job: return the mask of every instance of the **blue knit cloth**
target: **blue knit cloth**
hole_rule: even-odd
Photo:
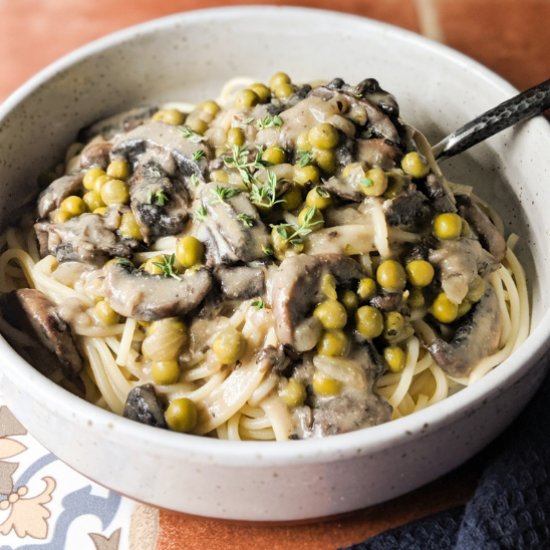
[[[487,550],[505,549],[516,550],[530,549],[539,550],[550,549],[550,375],[533,400],[520,417],[494,445],[497,452],[485,468],[472,499],[465,506],[452,509],[390,530],[349,548],[355,550]]]

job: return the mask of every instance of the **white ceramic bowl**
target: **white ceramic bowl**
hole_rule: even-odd
[[[456,180],[476,184],[476,190],[503,215],[507,229],[521,235],[520,256],[527,269],[533,304],[533,330],[528,340],[513,356],[475,385],[430,408],[391,423],[317,441],[295,441],[283,443],[227,442],[178,434],[143,426],[102,410],[66,392],[35,371],[1,339],[1,383],[7,403],[24,425],[48,448],[74,468],[109,487],[146,502],[171,509],[200,515],[249,520],[295,520],[336,514],[381,502],[416,488],[454,468],[484,446],[508,425],[536,390],[545,372],[541,361],[549,334],[550,275],[549,246],[550,216],[546,213],[550,198],[550,131],[546,120],[540,118],[507,131],[445,165],[447,174]],[[9,98],[0,109],[0,220],[3,224],[16,207],[37,192],[35,176],[61,156],[80,128],[98,118],[149,100],[193,100],[216,95],[222,83],[234,75],[250,75],[264,80],[277,70],[286,70],[296,81],[341,76],[354,83],[369,75],[398,96],[404,118],[425,131],[434,140],[516,92],[510,85],[472,60],[411,33],[361,18],[307,9],[253,7],[202,11],[169,17],[120,32],[78,50],[41,72]]]

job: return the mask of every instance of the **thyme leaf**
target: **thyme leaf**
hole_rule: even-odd
[[[194,217],[200,221],[204,221],[208,215],[208,212],[205,206],[201,205],[194,214]]]
[[[192,174],[190,177],[190,181],[193,186],[198,187],[198,186],[200,183],[200,181],[197,175],[196,174]]]
[[[231,155],[223,156],[223,161],[226,167],[237,169],[243,182],[248,190],[254,180],[254,172],[263,166],[261,160],[261,156],[263,152],[263,148],[258,148],[252,161],[249,160],[250,152],[246,147],[236,145],[232,147]]]
[[[204,158],[205,158],[205,154],[204,150],[200,149],[198,149],[193,153],[192,158],[193,160],[197,162]]]
[[[177,274],[175,266],[175,254],[167,255],[166,254],[162,256],[162,261],[156,262],[151,262],[156,266],[160,268],[162,272],[162,276],[167,278],[170,277],[181,281],[181,277]]]
[[[133,263],[128,258],[118,257],[116,259],[116,263],[126,268],[133,268],[135,267]]]
[[[219,185],[211,191],[215,198],[215,203],[226,203],[226,201],[238,195],[241,191],[235,187],[227,187]]]
[[[310,164],[313,159],[313,155],[310,151],[306,151],[300,150],[301,151],[297,151],[297,163],[298,163],[300,167],[304,167]]]
[[[267,115],[265,117],[256,121],[256,125],[258,129],[263,129],[282,126],[284,120],[280,116],[276,115],[275,116]]]
[[[253,181],[250,192],[250,199],[252,203],[262,208],[270,209],[275,205],[284,201],[277,199],[277,177],[275,173],[268,170],[266,174],[266,181],[262,184],[257,181]]]
[[[148,203],[153,205],[160,206],[165,206],[169,202],[169,198],[163,190],[157,190],[156,192],[150,191],[148,195]]]
[[[265,307],[265,303],[263,299],[262,298],[258,298],[258,299],[253,301],[252,304],[252,306],[259,310],[263,309]]]
[[[253,226],[255,222],[255,218],[252,216],[245,213],[240,213],[237,217],[238,220],[246,227],[253,227]]]
[[[317,226],[323,223],[323,220],[318,218],[318,210],[316,206],[309,208],[305,215],[302,223],[297,226],[285,223],[273,226],[278,234],[284,241],[294,245],[298,245],[303,243],[303,239],[317,228]]]
[[[199,134],[186,125],[180,127],[180,130],[185,138],[194,143],[199,143],[205,140],[205,137]]]
[[[272,247],[264,245],[262,245],[262,252],[267,256],[272,256],[274,253],[274,251]]]

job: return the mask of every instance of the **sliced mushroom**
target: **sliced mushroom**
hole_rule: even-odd
[[[129,181],[130,187],[131,207],[142,234],[146,243],[154,242],[158,237],[177,234],[182,231],[187,220],[189,207],[191,200],[185,184],[177,176],[170,178],[159,165],[149,162],[143,165],[138,166],[135,172]]]
[[[315,367],[326,375],[335,376],[342,382],[342,392],[335,396],[327,397],[311,396],[306,407],[299,407],[293,411],[294,435],[299,438],[322,437],[351,431],[389,421],[391,414],[391,406],[381,398],[375,394],[373,388],[380,371],[379,367],[375,364],[368,349],[362,346],[356,346],[346,358],[325,357],[318,355],[313,360]],[[307,385],[311,383],[313,371],[308,365],[296,369],[294,376]]]
[[[132,420],[154,427],[168,428],[164,417],[164,411],[159,399],[156,394],[155,389],[153,384],[146,384],[133,388],[128,394],[124,407],[123,416]]]
[[[475,366],[481,359],[494,353],[498,348],[503,327],[502,319],[496,294],[489,284],[481,299],[463,319],[449,343],[439,336],[432,342],[427,347],[433,358],[442,369],[451,376],[460,377],[468,375]]]
[[[222,266],[215,269],[214,274],[220,285],[223,296],[228,299],[235,299],[244,300],[263,295],[265,291],[265,268],[261,267],[238,266],[232,267]]]
[[[40,246],[40,252],[42,256],[49,254],[55,255],[60,262],[67,261],[76,261],[94,264],[101,264],[109,258],[114,256],[127,257],[139,246],[139,242],[134,239],[120,238],[108,223],[108,218],[96,214],[86,213],[59,224],[44,221],[36,223],[34,227]]]
[[[206,270],[202,269],[189,274],[185,274],[179,279],[147,274],[145,271],[130,268],[116,261],[104,267],[105,274],[104,287],[105,298],[116,312],[125,317],[148,321],[186,314],[197,308],[211,289],[212,281],[210,273]]]
[[[386,218],[389,225],[410,231],[418,231],[424,228],[431,221],[432,215],[431,205],[423,193],[417,191],[415,187],[411,185],[408,189],[394,198],[384,201],[383,207]]]
[[[206,211],[197,233],[198,238],[206,243],[206,252],[209,265],[222,263],[231,264],[239,261],[248,262],[265,258],[265,248],[270,245],[269,234],[257,211],[245,194],[241,193],[223,199],[219,193],[221,188],[234,190],[236,189],[213,184],[203,186],[200,197],[201,207]]]
[[[95,167],[105,170],[109,163],[112,144],[106,141],[96,141],[94,140],[83,148],[80,154],[80,167],[83,169],[87,169]]]
[[[370,131],[372,137],[386,139],[395,144],[400,144],[400,139],[397,119],[392,120],[387,112],[396,111],[397,105],[393,99],[394,109],[391,107],[391,100],[392,96],[380,88],[374,79],[367,79],[357,87],[344,86],[339,90],[334,90],[327,87],[320,87],[314,88],[309,97],[321,97],[325,101],[345,101],[351,108],[355,105],[359,105],[365,109],[367,116],[366,128]],[[386,108],[386,113],[381,107],[383,103]]]
[[[444,212],[456,212],[455,198],[448,186],[447,182],[443,176],[432,172],[427,176],[423,186],[421,189],[426,195],[430,199],[430,203],[434,211],[439,213]]]
[[[360,82],[354,87],[353,87],[351,92],[367,99],[376,105],[385,113],[394,118],[399,116],[399,107],[395,98],[392,94],[381,88],[377,80],[373,78],[367,78]]]
[[[357,159],[371,166],[379,167],[385,170],[388,170],[395,166],[396,161],[402,154],[401,150],[392,143],[384,139],[378,138],[370,139],[357,139]]]
[[[80,188],[83,178],[83,174],[75,174],[71,175],[65,175],[55,180],[39,195],[38,202],[38,214],[39,218],[44,218],[52,211],[60,206],[60,204],[65,198],[74,193]]]
[[[312,349],[316,344],[320,335],[321,328],[316,318],[310,316],[314,306],[326,298],[321,289],[321,282],[324,274],[329,273],[333,275],[338,285],[350,285],[362,278],[363,274],[358,263],[349,257],[337,254],[330,254],[311,256],[303,254],[296,256],[285,258],[276,272],[273,279],[272,304],[277,336],[280,343],[291,346],[298,351],[306,351]]]
[[[157,158],[163,155],[171,155],[176,163],[181,176],[188,177],[194,175],[202,180],[210,153],[208,146],[204,144],[185,137],[182,128],[160,122],[151,122],[142,125],[127,133],[117,136],[113,140],[112,156],[123,156],[127,158],[133,163],[142,164],[143,160],[139,158],[145,153],[149,153],[145,160],[155,159],[156,163],[162,166],[166,162]]]
[[[463,301],[467,294],[471,283],[478,274],[482,276],[491,272],[496,268],[496,263],[492,255],[482,248],[478,240],[463,238],[455,240],[440,241],[438,248],[429,252],[429,261],[439,267],[442,289],[452,301],[459,304]]]
[[[106,140],[110,139],[117,134],[121,132],[126,132],[131,130],[142,124],[152,116],[157,111],[157,107],[150,106],[136,108],[116,114],[107,118],[100,120],[85,128],[81,132],[79,137],[82,142],[87,142],[98,135],[103,137]]]
[[[360,184],[353,179],[340,177],[336,176],[332,176],[323,182],[324,187],[332,193],[344,199],[356,202],[360,202],[366,197],[361,191]]]
[[[466,220],[475,232],[484,248],[492,254],[496,261],[500,262],[504,258],[506,250],[506,243],[504,237],[483,211],[473,202],[471,198],[465,195],[458,195],[456,198],[459,212]]]
[[[73,382],[78,380],[78,373],[83,369],[83,361],[77,349],[70,327],[59,315],[54,304],[39,290],[26,288],[16,290],[3,295],[0,300],[0,311],[3,318],[12,327],[30,337],[30,341],[20,337],[15,333],[7,329],[3,331],[5,336],[13,347],[29,356],[33,365],[44,374],[52,376],[60,366],[66,378]]]

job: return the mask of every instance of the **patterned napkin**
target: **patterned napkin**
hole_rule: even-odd
[[[148,544],[148,537],[144,535],[139,546],[131,545],[132,537],[136,538],[138,504],[92,482],[58,460],[33,439],[5,406],[0,406],[0,550],[122,550],[127,548],[154,549],[154,542]]]
[[[478,550],[504,549],[517,550],[527,549],[540,550],[550,548],[550,377],[549,375],[534,399],[516,422],[492,445],[493,457],[485,468],[473,497],[464,507],[459,507],[389,530],[362,543],[348,547],[354,550]]]

